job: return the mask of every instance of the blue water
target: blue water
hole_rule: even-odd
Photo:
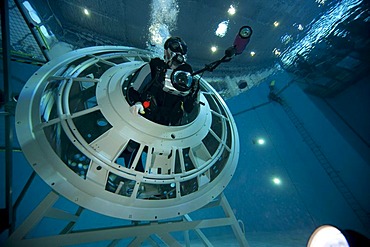
[[[237,169],[230,183],[224,192],[237,219],[243,221],[247,242],[253,247],[286,247],[305,246],[310,234],[317,227],[323,224],[333,224],[343,228],[356,230],[365,234],[369,233],[361,218],[356,213],[323,167],[323,163],[312,149],[313,144],[317,147],[341,178],[353,195],[361,209],[365,212],[370,213],[370,197],[367,188],[370,188],[370,173],[369,154],[359,151],[369,149],[337,115],[333,114],[323,101],[304,93],[291,74],[281,71],[265,79],[261,84],[226,101],[235,118],[240,138],[240,156]],[[337,26],[342,22],[362,18],[367,13],[358,7],[362,1],[353,0],[333,2],[328,6],[324,15],[316,18],[311,24],[306,36],[286,50],[282,58],[282,63],[289,66],[297,53],[309,56],[311,48],[333,33],[345,37],[346,30],[338,31]],[[365,123],[369,123],[368,109],[370,88],[367,76],[337,97],[328,101],[333,105],[341,107],[344,118],[348,120],[359,118]],[[51,189],[37,175],[18,208],[16,226],[20,225]],[[32,170],[21,152],[14,152],[13,191],[13,202],[17,199]],[[76,229],[119,226],[123,222],[85,210],[81,217]],[[230,228],[213,228],[203,231],[215,246],[239,246]],[[33,237],[59,233],[65,225],[65,221],[45,220],[29,234]],[[29,65],[13,63],[13,73],[17,76],[13,88],[16,92],[37,68]],[[279,96],[303,126],[303,130],[298,127],[280,103],[269,100],[269,84],[274,79],[277,90],[285,89]],[[55,206],[73,212],[78,207],[62,197]],[[5,169],[4,152],[0,152],[1,165],[0,190],[4,191]],[[221,211],[202,212],[190,214],[196,219],[211,215],[221,215]],[[192,246],[203,246],[195,233],[190,234]],[[95,243],[80,246],[106,246],[109,242]],[[254,141],[258,138],[265,138],[265,145],[259,145]],[[360,131],[368,131],[368,124],[356,128]],[[7,236],[6,232],[1,234],[0,243],[4,243]],[[117,246],[126,246],[129,240],[122,240]],[[1,122],[1,136],[5,137],[3,120]],[[180,243],[185,243],[182,234],[177,233]],[[280,178],[281,184],[272,183],[274,178]],[[3,196],[0,203],[3,208],[5,203]],[[151,246],[148,241],[142,246]],[[1,145],[4,146],[4,141],[1,137]]]

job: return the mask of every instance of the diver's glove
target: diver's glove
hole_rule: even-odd
[[[132,106],[130,108],[130,112],[136,116],[138,116],[140,112],[140,114],[145,114],[144,108],[141,102],[138,102],[136,103]]]

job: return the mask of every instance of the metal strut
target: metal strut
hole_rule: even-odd
[[[79,230],[73,230],[73,228],[80,218],[83,208],[79,207],[75,215],[53,207],[60,197],[55,191],[51,191],[38,206],[8,239],[5,244],[5,247],[38,246],[49,246],[53,247],[57,244],[61,246],[82,244],[103,241],[111,241],[107,246],[115,246],[124,239],[132,241],[126,246],[139,246],[144,243],[148,243],[153,246],[158,246],[163,243],[169,246],[190,246],[191,242],[189,235],[189,231],[194,231],[204,246],[211,247],[213,244],[202,231],[202,229],[226,226],[230,226],[232,229],[237,241],[240,246],[248,247],[249,246],[242,230],[224,194],[219,195],[219,197],[203,208],[205,209],[220,206],[223,210],[225,216],[212,218],[194,220],[187,214],[176,219],[163,222],[155,221],[142,223],[140,222],[131,222],[131,224],[113,227],[103,228],[98,229],[93,226],[89,229]],[[34,238],[29,237],[28,234],[36,227],[42,224],[42,219],[47,217],[70,222],[66,226],[58,235],[45,236]],[[180,240],[171,235],[171,232],[184,232],[184,240]]]

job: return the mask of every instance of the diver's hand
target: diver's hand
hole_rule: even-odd
[[[138,102],[136,103],[132,106],[130,108],[131,113],[135,115],[136,116],[138,116],[140,112],[140,114],[145,114],[144,108],[141,102]]]

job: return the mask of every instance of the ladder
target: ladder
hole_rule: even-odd
[[[288,104],[284,101],[282,101],[281,104],[285,112],[299,133],[321,165],[328,175],[331,180],[343,197],[348,204],[366,229],[370,229],[370,214],[363,209],[348,187],[344,182],[325,155],[321,150],[310,134]]]

